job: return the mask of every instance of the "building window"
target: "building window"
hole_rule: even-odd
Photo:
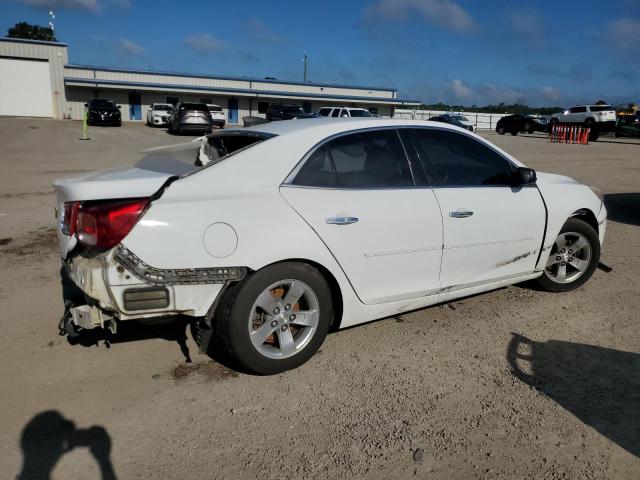
[[[258,113],[262,114],[266,114],[267,111],[269,107],[269,102],[263,101],[258,101]]]
[[[174,106],[175,106],[180,102],[180,98],[177,96],[166,96],[166,103],[170,104]]]

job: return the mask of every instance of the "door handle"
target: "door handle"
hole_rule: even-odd
[[[472,211],[465,211],[458,210],[454,211],[449,211],[449,216],[453,218],[466,218],[472,216],[474,212]]]
[[[338,217],[332,217],[326,218],[326,224],[341,225],[347,225],[355,223],[356,223],[360,220],[356,217],[345,216],[342,216]]]

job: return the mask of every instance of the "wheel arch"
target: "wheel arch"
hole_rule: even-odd
[[[581,208],[572,213],[569,218],[576,218],[580,219],[584,221],[591,226],[595,230],[596,234],[599,234],[599,227],[597,218],[593,211],[587,208]]]

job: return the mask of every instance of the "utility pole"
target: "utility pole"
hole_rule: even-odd
[[[304,83],[307,83],[308,79],[308,56],[305,50],[303,59],[304,63]]]
[[[54,25],[55,15],[53,11],[49,11],[49,17],[50,19],[48,23],[52,33],[51,35],[52,39],[50,40],[55,41],[55,34]]]

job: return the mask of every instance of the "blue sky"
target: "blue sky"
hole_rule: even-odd
[[[0,33],[19,21],[47,25],[49,9],[55,10],[57,39],[68,43],[71,63],[256,77],[270,76],[285,80],[303,80],[303,51],[308,51],[310,81],[396,87],[402,97],[468,105],[520,101],[534,105],[566,105],[603,99],[612,103],[640,101],[640,0],[561,0],[549,1],[449,0],[253,1],[29,0],[0,0]]]

